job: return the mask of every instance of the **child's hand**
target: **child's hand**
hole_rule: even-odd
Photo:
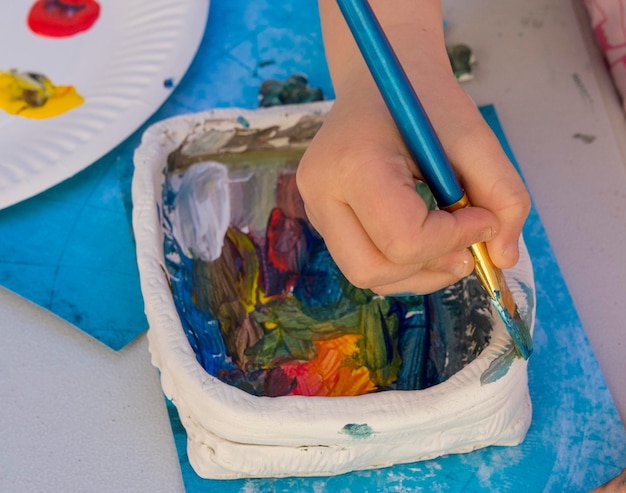
[[[431,292],[454,282],[473,271],[473,259],[467,248],[477,241],[487,241],[490,254],[495,264],[503,268],[514,266],[518,257],[517,242],[530,207],[529,197],[520,178],[476,108],[455,81],[444,50],[433,50],[446,56],[431,56],[427,72],[418,57],[412,59],[407,71],[473,206],[455,212],[429,211],[414,188],[420,174],[406,151],[400,136],[363,62],[354,46],[347,45],[346,33],[335,23],[331,32],[325,31],[326,42],[343,40],[346,52],[328,56],[337,97],[327,119],[302,159],[298,171],[298,184],[310,221],[324,238],[331,254],[347,278],[358,287],[369,288],[380,294]],[[330,5],[325,9],[321,3],[323,19],[336,15]]]

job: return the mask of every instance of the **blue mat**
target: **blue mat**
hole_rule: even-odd
[[[108,155],[73,178],[29,200],[0,211],[0,284],[51,311],[75,325],[114,349],[120,349],[147,328],[140,289],[131,228],[125,207],[116,164],[116,152]]]
[[[207,480],[198,477],[190,466],[186,451],[186,435],[173,404],[167,403],[186,489],[190,493],[213,492],[382,492],[512,492],[587,492],[617,475],[626,465],[626,434],[572,302],[537,212],[533,207],[524,230],[525,239],[534,264],[537,298],[537,316],[534,331],[534,353],[529,361],[529,384],[533,409],[533,420],[525,441],[517,447],[492,447],[465,454],[447,456],[437,459],[375,470],[355,472],[334,477],[267,479],[247,479],[227,481]],[[481,107],[482,114],[500,139],[509,156],[514,160],[493,106]]]

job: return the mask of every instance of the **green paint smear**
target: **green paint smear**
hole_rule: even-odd
[[[374,432],[370,426],[366,424],[358,424],[353,423],[349,424],[346,424],[341,431],[341,433],[345,434],[357,439],[365,439],[370,437]]]
[[[495,382],[504,376],[509,370],[514,360],[518,355],[513,344],[508,344],[505,349],[504,352],[499,355],[492,361],[487,369],[483,373],[480,379],[481,385]]]

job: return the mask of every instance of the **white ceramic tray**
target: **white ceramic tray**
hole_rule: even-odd
[[[188,435],[188,451],[190,462],[199,475],[208,478],[267,477],[298,475],[329,475],[420,460],[451,453],[460,453],[492,445],[517,445],[523,440],[531,420],[526,361],[516,357],[505,375],[490,383],[481,384],[481,377],[493,361],[510,347],[510,338],[498,316],[493,316],[489,343],[473,361],[443,382],[423,390],[391,390],[350,397],[255,396],[228,384],[209,374],[201,365],[186,336],[173,298],[164,250],[164,235],[172,226],[164,221],[162,196],[169,155],[184,142],[192,141],[215,128],[240,128],[244,124],[254,130],[276,125],[279,129],[292,125],[305,115],[324,115],[332,103],[326,102],[252,111],[227,109],[175,117],[155,124],[145,132],[141,146],[136,150],[133,189],[133,218],[142,291],[150,327],[148,334],[153,364],[160,368],[163,391],[175,404]],[[534,322],[534,282],[530,260],[522,241],[520,263],[505,273],[522,314],[531,326]],[[276,139],[275,146],[285,145],[284,140]]]

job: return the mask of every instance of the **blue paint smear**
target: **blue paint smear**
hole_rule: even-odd
[[[501,378],[507,373],[516,357],[519,357],[514,346],[511,344],[506,347],[504,351],[500,354],[492,361],[487,369],[481,374],[480,381],[483,385],[495,382]]]
[[[359,440],[368,438],[375,432],[370,426],[366,424],[361,424],[351,423],[347,424],[342,428],[341,433],[348,435],[351,437]]]
[[[499,314],[502,319],[509,334],[515,345],[517,351],[523,359],[528,359],[532,353],[532,339],[528,328],[522,319],[516,320],[505,308],[501,301],[500,291],[495,292],[496,298],[495,300],[490,298],[490,302]]]
[[[179,245],[170,237],[166,235],[164,243],[164,250],[168,271],[176,273],[180,278],[171,277],[170,282],[173,297],[177,300],[176,307],[183,329],[192,348],[200,364],[212,375],[218,375],[220,371],[232,372],[237,370],[226,354],[226,350],[217,321],[198,309],[192,300],[192,280],[190,275],[193,261],[184,255]],[[173,264],[171,257],[177,258],[177,262]]]
[[[293,293],[296,298],[304,302],[303,308],[307,314],[313,316],[314,311],[310,310],[306,311],[307,307],[316,308],[327,306],[334,306],[338,304],[342,298],[343,294],[339,280],[341,276],[340,272],[322,241],[316,241],[312,246],[312,250],[308,256],[308,260],[303,267],[300,275],[294,288]]]
[[[240,115],[240,116],[237,117],[237,122],[245,128],[249,128],[250,127],[250,123],[246,120],[246,118]]]

